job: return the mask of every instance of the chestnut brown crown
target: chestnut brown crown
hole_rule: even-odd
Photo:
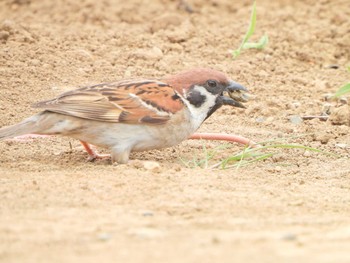
[[[204,86],[207,81],[215,81],[222,86],[229,86],[230,80],[225,74],[219,71],[213,69],[207,68],[197,68],[182,72],[175,75],[167,77],[161,80],[170,85],[178,92],[182,95],[184,95],[183,93],[194,85],[199,85]]]

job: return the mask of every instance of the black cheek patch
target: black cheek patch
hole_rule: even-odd
[[[206,100],[206,96],[202,95],[199,91],[195,91],[195,90],[190,92],[187,98],[188,101],[197,108],[201,106]]]

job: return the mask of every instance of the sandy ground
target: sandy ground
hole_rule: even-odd
[[[64,91],[80,86],[132,77],[157,77],[198,66],[212,67],[224,71],[232,78],[248,87],[254,96],[245,109],[222,108],[202,125],[200,131],[239,134],[257,141],[281,139],[283,143],[297,143],[338,154],[334,157],[302,150],[267,150],[278,153],[272,158],[237,169],[215,171],[187,166],[181,161],[203,156],[203,144],[210,150],[217,148],[222,142],[187,141],[174,148],[131,155],[133,159],[154,161],[160,164],[160,168],[148,169],[135,165],[110,165],[108,161],[86,162],[87,157],[79,143],[71,139],[54,137],[23,142],[0,142],[0,262],[288,262],[350,262],[350,158],[349,106],[339,101],[325,101],[325,94],[334,92],[349,80],[350,75],[345,68],[350,62],[350,6],[348,0],[318,1],[259,0],[257,4],[258,21],[254,41],[266,32],[271,41],[264,51],[246,50],[234,61],[228,51],[237,48],[247,27],[251,6],[251,1],[209,0],[187,0],[195,12],[190,14],[174,0],[135,1],[1,0],[0,5],[0,127],[13,124],[37,112],[30,107],[32,103],[53,97]],[[331,119],[325,122],[317,119],[301,121],[296,116],[319,115],[330,107]],[[233,145],[218,154],[212,162],[243,149],[238,145]]]

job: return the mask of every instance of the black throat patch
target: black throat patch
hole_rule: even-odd
[[[188,101],[197,108],[201,106],[206,100],[206,96],[202,95],[199,91],[193,90],[188,94],[187,99]]]
[[[218,97],[216,100],[216,104],[211,108],[207,114],[206,118],[205,119],[205,120],[210,117],[213,113],[223,105],[222,98],[222,96]]]

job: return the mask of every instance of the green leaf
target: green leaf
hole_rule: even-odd
[[[251,42],[244,43],[243,48],[244,49],[261,49],[265,48],[265,47],[268,43],[268,37],[266,34],[260,38],[259,42],[255,43]]]
[[[238,49],[232,51],[232,55],[234,59],[235,58],[239,56],[241,52],[242,49],[249,49],[253,48],[258,49],[263,49],[268,43],[268,39],[267,35],[264,35],[264,36],[260,38],[259,42],[255,43],[254,42],[248,43],[247,42],[253,34],[255,30],[256,22],[256,1],[254,1],[250,19],[250,21],[248,29]]]
[[[350,92],[350,83],[348,83],[346,84],[339,89],[335,94],[334,97],[338,97]]]
[[[256,1],[254,1],[253,6],[252,12],[251,15],[250,23],[248,29],[248,30],[245,35],[244,39],[242,40],[241,44],[238,49],[237,49],[232,52],[233,58],[237,58],[240,53],[244,45],[249,39],[254,32],[255,31],[256,17]]]

